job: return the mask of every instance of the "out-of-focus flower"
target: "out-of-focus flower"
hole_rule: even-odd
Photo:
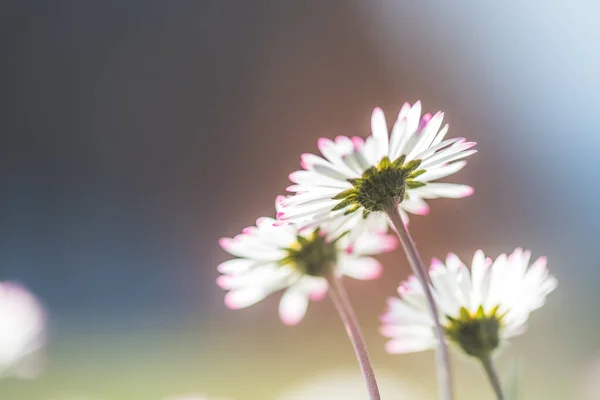
[[[294,225],[279,225],[273,218],[259,218],[255,226],[245,228],[242,233],[233,238],[224,238],[220,240],[222,248],[238,258],[227,261],[218,266],[218,271],[223,274],[216,280],[219,286],[229,291],[225,297],[225,303],[229,308],[237,309],[246,307],[256,303],[277,290],[286,289],[279,306],[280,319],[287,325],[293,325],[299,322],[305,314],[310,299],[319,301],[326,293],[329,285],[324,277],[330,274],[343,275],[362,280],[374,279],[380,275],[381,267],[379,262],[370,256],[394,249],[397,243],[393,237],[378,233],[365,233],[352,242],[345,236],[332,241],[326,239],[325,234],[317,228],[300,230]]]
[[[445,328],[447,340],[461,348],[467,354],[478,358],[487,357],[506,339],[523,333],[530,313],[544,304],[547,295],[556,288],[557,281],[547,270],[545,257],[540,257],[529,267],[531,253],[518,248],[509,256],[502,254],[493,262],[480,250],[475,253],[470,270],[452,253],[447,256],[445,264],[434,258],[429,272],[433,293],[436,298],[441,316],[441,323]],[[391,339],[386,346],[389,353],[404,353],[420,351],[433,348],[437,343],[433,330],[433,322],[427,310],[422,285],[412,276],[398,288],[401,299],[390,297],[387,311],[382,318],[383,325],[380,332]]]
[[[46,340],[45,333],[45,314],[40,304],[32,294],[19,284],[11,282],[0,282],[0,376],[13,376],[23,378],[33,378],[38,375],[40,367],[39,362],[39,351],[44,345]]]
[[[352,231],[352,235],[357,235],[364,230],[387,229],[387,219],[382,212],[390,202],[399,203],[398,207],[404,221],[408,221],[407,213],[426,215],[430,210],[424,199],[465,197],[473,193],[472,187],[456,184],[431,182],[455,173],[465,166],[466,161],[457,161],[477,151],[469,149],[476,144],[461,138],[444,140],[448,130],[448,124],[440,130],[443,118],[443,113],[421,115],[421,105],[418,101],[411,107],[407,102],[401,109],[397,120],[389,136],[384,114],[381,109],[375,109],[371,118],[372,135],[365,140],[355,137],[338,136],[334,141],[322,138],[318,144],[323,157],[307,153],[302,156],[302,170],[290,174],[290,179],[294,184],[287,189],[297,195],[279,198],[277,205],[278,220],[312,226],[328,222],[328,233],[334,236],[346,231]]]
[[[343,370],[335,370],[320,374],[315,377],[296,383],[288,388],[275,399],[280,400],[311,400],[315,399],[324,400],[364,400],[367,396],[366,390],[360,379],[359,373]],[[383,370],[378,370],[377,379],[382,398],[398,400],[417,400],[422,398],[413,391],[407,385],[403,384],[396,374]]]

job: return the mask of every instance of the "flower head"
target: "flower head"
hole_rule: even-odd
[[[365,140],[355,137],[338,136],[335,140],[320,139],[318,144],[323,157],[306,153],[302,157],[302,170],[291,173],[290,180],[295,183],[287,189],[297,194],[277,201],[278,220],[313,226],[325,223],[332,236],[351,230],[353,236],[365,230],[387,229],[387,219],[381,212],[391,204],[398,207],[404,220],[409,221],[406,212],[423,215],[428,213],[429,207],[424,200],[441,197],[454,198],[464,197],[473,193],[472,188],[464,185],[432,182],[438,179],[451,175],[464,167],[467,162],[459,160],[477,151],[471,149],[475,144],[462,138],[444,139],[448,130],[448,124],[441,128],[443,113],[421,115],[421,105],[419,101],[412,106],[407,103],[401,108],[397,121],[389,135],[382,109],[375,109],[371,119],[372,135]]]
[[[12,375],[17,377],[26,378],[34,377],[37,373],[37,367],[35,357],[37,352],[45,343],[45,314],[40,304],[32,294],[19,284],[11,282],[0,282],[0,376]]]
[[[281,225],[271,218],[259,218],[255,226],[245,228],[242,233],[233,238],[223,238],[220,242],[223,249],[237,257],[219,265],[218,270],[223,274],[216,279],[219,286],[229,291],[225,297],[225,304],[232,309],[244,308],[256,303],[275,291],[285,289],[279,308],[280,317],[285,324],[292,325],[298,323],[305,314],[309,299],[320,300],[329,288],[325,277],[329,274],[345,275],[358,279],[374,279],[380,275],[381,267],[378,261],[369,256],[394,249],[397,243],[393,237],[378,233],[365,233],[353,241],[345,236],[330,241],[320,229],[306,229],[300,230],[294,225]]]
[[[546,257],[540,257],[529,267],[531,252],[517,249],[509,256],[501,255],[493,262],[480,250],[475,253],[470,271],[455,254],[448,254],[445,264],[434,258],[429,273],[432,284],[432,291],[439,307],[441,323],[445,328],[447,341],[455,344],[469,355],[480,358],[489,356],[505,339],[523,333],[530,313],[544,304],[546,296],[556,288],[557,280],[546,269]],[[380,332],[391,339],[386,346],[389,353],[405,353],[426,350],[436,346],[432,320],[427,310],[423,288],[415,277],[409,277],[398,289],[401,299],[389,298],[387,313],[382,317],[383,325]]]

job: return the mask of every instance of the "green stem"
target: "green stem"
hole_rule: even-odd
[[[480,358],[480,359],[492,386],[498,400],[504,400],[505,398],[502,389],[501,383],[498,376],[493,364],[492,360],[490,356],[484,356]]]
[[[439,398],[445,400],[453,400],[453,390],[450,365],[449,360],[448,348],[444,336],[444,330],[441,324],[438,309],[430,289],[426,274],[426,270],[413,240],[398,211],[398,205],[395,201],[389,203],[385,210],[401,242],[413,271],[423,288],[427,302],[430,314],[434,323],[436,337],[438,341],[437,358],[437,374]]]
[[[366,345],[363,337],[356,317],[346,292],[339,278],[333,274],[326,277],[330,287],[329,294],[343,322],[356,354],[368,391],[370,400],[380,400],[380,395],[372,365],[368,354]]]

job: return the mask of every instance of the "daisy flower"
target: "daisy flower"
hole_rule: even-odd
[[[460,160],[477,151],[471,149],[475,144],[462,138],[444,139],[448,131],[448,124],[442,127],[443,113],[421,115],[421,103],[417,102],[412,107],[407,103],[402,107],[390,135],[382,109],[374,109],[371,121],[372,135],[365,140],[358,137],[339,136],[333,141],[323,138],[317,143],[322,156],[303,154],[301,160],[302,170],[290,174],[290,180],[295,184],[287,188],[296,195],[279,199],[277,203],[278,220],[312,226],[327,223],[329,233],[334,237],[346,231],[352,231],[353,236],[367,230],[387,229],[389,223],[383,212],[391,205],[397,208],[404,221],[408,221],[408,213],[424,215],[430,211],[425,199],[442,198],[459,198],[471,195],[474,191],[470,186],[433,181],[451,175],[463,168],[467,162]]]
[[[232,238],[224,238],[219,241],[224,250],[237,257],[219,265],[218,270],[222,275],[218,277],[217,284],[228,292],[225,297],[225,303],[229,308],[238,309],[253,305],[270,294],[281,289],[285,290],[279,305],[279,312],[282,322],[288,325],[294,325],[304,317],[310,299],[317,300],[323,298],[328,289],[327,276],[331,274],[365,280],[377,278],[382,270],[380,263],[370,256],[394,249],[397,243],[394,237],[379,233],[365,233],[352,242],[347,236],[328,241],[320,228],[299,230],[296,225],[281,225],[273,218],[259,218],[254,226],[245,228],[242,233]]]
[[[510,255],[501,254],[493,263],[480,249],[474,254],[470,270],[452,252],[447,256],[445,264],[438,259],[433,260],[429,273],[433,293],[436,298],[447,340],[469,355],[487,361],[493,352],[507,339],[523,333],[530,313],[544,304],[547,295],[555,289],[557,281],[547,270],[545,257],[540,257],[529,267],[531,253],[518,248]],[[384,336],[391,338],[385,347],[389,353],[410,353],[434,348],[437,344],[433,329],[434,324],[427,310],[422,286],[414,277],[410,277],[398,289],[401,298],[389,298],[387,312],[383,315],[381,331]]]
[[[0,376],[10,375],[22,378],[31,378],[37,376],[38,368],[36,357],[37,352],[45,343],[45,314],[40,304],[32,294],[19,284],[11,282],[0,282]]]

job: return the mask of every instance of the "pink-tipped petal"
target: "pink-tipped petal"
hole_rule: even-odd
[[[303,153],[301,156],[301,165],[303,169],[308,169],[313,166],[310,164],[309,160],[312,155],[308,153]]]
[[[547,265],[548,260],[546,256],[540,256],[536,261],[536,262],[545,266],[546,265]]]
[[[396,329],[395,330],[395,326],[390,324],[384,324],[379,328],[380,334],[386,337],[393,337]]]
[[[303,172],[301,171],[297,171],[290,173],[288,176],[289,180],[295,183],[299,183],[295,181],[297,177],[299,172]]]
[[[233,290],[227,293],[224,300],[226,306],[231,309],[239,309],[244,308],[250,306],[263,299],[266,293],[260,290],[254,289],[242,289],[240,290]]]
[[[275,201],[276,205],[280,206],[283,205],[284,202],[286,198],[286,196],[282,195],[278,195]]]
[[[364,276],[363,274],[365,280],[371,280],[379,278],[381,276],[383,269],[381,265],[382,264],[377,263],[369,266],[370,267],[366,269]]]
[[[315,301],[319,301],[323,300],[326,295],[328,290],[328,287],[329,286],[325,285],[323,286],[315,289],[309,293],[309,296],[310,300]]]
[[[279,307],[279,313],[281,321],[286,325],[291,326],[295,325],[302,320],[306,312],[308,304],[308,299],[305,294],[289,290],[283,294]]]
[[[223,237],[225,238],[220,238],[218,242],[222,249],[226,251],[228,251],[231,247],[232,238],[227,238]]]
[[[361,150],[364,145],[364,139],[356,136],[355,136],[351,138],[355,150]]]
[[[430,210],[430,207],[425,203],[420,207],[415,210],[415,214],[418,215],[424,216],[429,214]]]
[[[218,277],[217,276],[216,283],[220,288],[225,289],[225,290],[230,289],[231,279],[232,278],[226,275],[222,275]]]
[[[385,349],[388,353],[395,354],[399,354],[417,352],[427,350],[433,347],[429,342],[420,338],[413,338],[415,339],[392,340],[388,341],[385,345]]]
[[[285,217],[285,213],[283,212],[277,212],[276,217],[279,220],[283,219]]]
[[[473,187],[467,187],[464,192],[464,196],[462,197],[467,197],[473,195],[475,191]]]
[[[329,139],[325,138],[319,138],[317,144],[318,147],[321,152],[323,152],[323,148],[324,150],[331,142]]]
[[[434,258],[431,259],[430,271],[432,271],[433,272],[441,269],[445,267],[444,266],[443,262],[439,259],[434,257]]]
[[[256,232],[257,230],[257,228],[253,226],[249,226],[242,229],[242,233],[246,235],[250,235]]]
[[[402,296],[410,293],[411,291],[411,290],[407,282],[402,282],[398,288],[398,292],[400,296]]]
[[[227,308],[232,309],[239,309],[243,307],[239,301],[234,297],[236,296],[232,296],[231,293],[227,293],[227,294],[224,299],[224,302]]]
[[[486,257],[485,261],[485,265],[487,268],[491,267],[493,263],[493,259],[490,257]]]
[[[406,102],[401,106],[401,107],[399,111],[398,118],[400,120],[406,120],[408,114],[411,108],[411,107],[410,103]]]
[[[392,251],[396,249],[399,243],[396,237],[395,237],[391,235],[383,235],[380,240],[382,244],[381,251],[384,252]]]
[[[423,131],[432,118],[432,114],[428,113],[427,113],[422,116],[422,117],[419,124],[418,131],[419,133]]]

